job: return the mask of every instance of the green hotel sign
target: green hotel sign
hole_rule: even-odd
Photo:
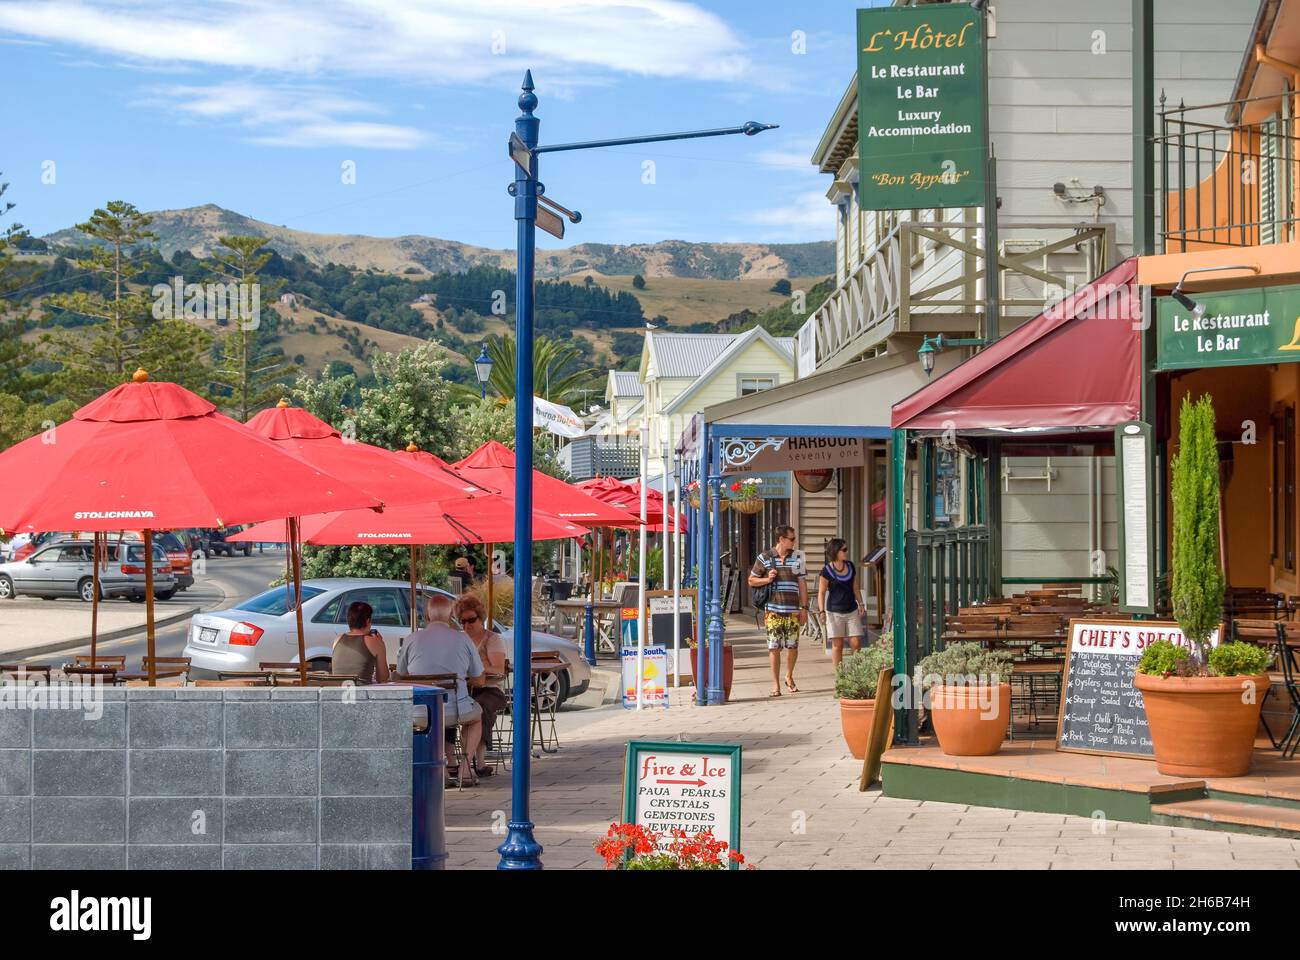
[[[858,107],[861,208],[878,210],[980,206],[985,203],[986,147],[986,70],[982,14],[964,4],[858,9]]]
[[[1166,370],[1300,361],[1300,285],[1235,291],[1213,294],[1191,294],[1195,302],[1206,308],[1199,318],[1172,298],[1161,298],[1157,311],[1157,369]]]

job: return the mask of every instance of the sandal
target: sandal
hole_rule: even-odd
[[[786,686],[790,691],[792,693],[798,693],[799,689],[797,687],[791,679],[787,678],[784,682]]]
[[[474,766],[474,772],[477,777],[484,778],[495,775],[495,769],[491,767],[482,767]]]
[[[774,691],[769,692],[768,697],[771,698],[779,698],[783,695],[779,689]]]

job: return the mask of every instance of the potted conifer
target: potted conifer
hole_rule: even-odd
[[[1163,640],[1146,648],[1137,668],[1134,685],[1142,693],[1159,772],[1175,776],[1226,777],[1244,775],[1249,769],[1262,702],[1270,684],[1266,669],[1272,655],[1267,649],[1240,642],[1222,644],[1210,650],[1210,638],[1222,619],[1225,580],[1220,564],[1219,526],[1220,492],[1215,416],[1212,399],[1207,394],[1194,403],[1186,396],[1180,409],[1179,453],[1172,461],[1173,546],[1171,593],[1174,616],[1191,647],[1182,647]]]

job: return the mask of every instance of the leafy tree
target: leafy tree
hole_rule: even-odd
[[[643,275],[636,273],[632,279],[632,284],[635,289],[640,290],[644,290],[646,287],[646,281]]]
[[[1220,563],[1219,534],[1220,481],[1214,407],[1210,396],[1204,395],[1194,403],[1185,395],[1180,412],[1179,452],[1171,462],[1172,479],[1173,541],[1171,595],[1174,615],[1184,633],[1197,647],[1200,661],[1205,664],[1210,634],[1221,621],[1225,582]]]
[[[359,400],[356,375],[349,373],[335,373],[331,371],[316,377],[300,374],[290,390],[293,400],[317,417],[341,430],[346,422],[353,418],[353,408]]]
[[[219,350],[219,362],[213,376],[215,384],[229,395],[228,408],[235,419],[245,422],[257,411],[277,401],[296,372],[296,367],[286,361],[282,350],[274,346],[272,329],[276,324],[261,322],[266,313],[273,322],[273,311],[264,311],[259,302],[255,327],[249,317],[238,317],[232,330],[223,337]],[[264,277],[260,273],[270,260],[271,251],[261,251],[267,242],[266,238],[253,236],[224,236],[219,239],[216,251],[204,265],[220,282],[251,286],[256,284],[261,303],[273,303],[284,281],[278,278]]]
[[[23,338],[26,327],[24,311],[20,308],[11,312],[9,299],[0,300],[0,393],[15,396],[25,401],[34,401],[40,398],[50,376],[34,371],[32,366],[38,356],[33,344]],[[31,272],[15,262],[13,250],[30,237],[20,223],[11,223],[0,229],[0,297],[4,297],[20,288],[24,280]],[[3,199],[9,183],[0,182],[0,218],[6,216],[16,205]]]
[[[31,437],[71,418],[78,406],[73,401],[64,399],[48,404],[34,404],[15,394],[0,393],[0,449],[4,449]]]
[[[787,297],[791,295],[792,291],[792,286],[790,280],[785,278],[781,278],[776,281],[769,290],[772,292]]]
[[[389,449],[400,449],[413,442],[422,449],[435,452],[451,447],[456,427],[450,416],[450,384],[441,374],[450,361],[446,350],[437,344],[429,343],[394,354],[380,354],[373,362],[376,386],[362,389],[357,419],[357,439]]]

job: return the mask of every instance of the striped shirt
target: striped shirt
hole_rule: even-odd
[[[770,613],[781,614],[794,614],[800,611],[800,573],[801,565],[798,557],[793,552],[783,559],[774,552],[765,552],[759,555],[751,571],[751,575],[757,578],[765,577],[774,568],[777,573],[777,579],[773,582],[771,595],[765,609]]]

